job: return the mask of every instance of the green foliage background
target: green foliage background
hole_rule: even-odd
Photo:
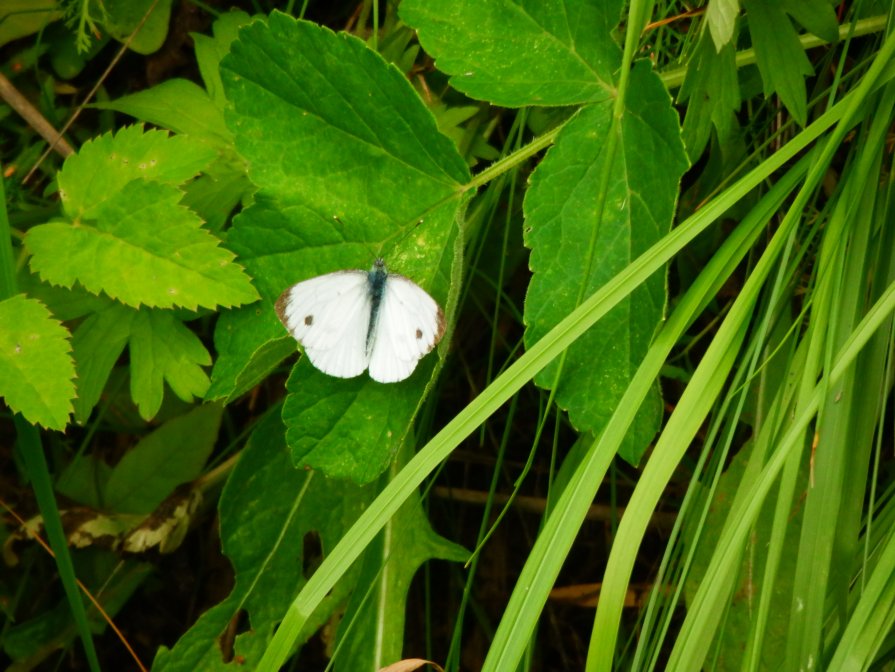
[[[71,127],[76,153],[41,168],[41,187],[21,186],[21,167],[34,164],[42,145],[30,134],[4,150],[6,207],[0,215],[0,393],[15,446],[2,477],[16,486],[11,508],[36,511],[30,521],[3,527],[7,562],[25,561],[0,575],[7,620],[0,645],[18,669],[29,669],[79,640],[88,666],[99,670],[108,647],[93,644],[107,622],[83,599],[76,575],[111,616],[144,598],[151,578],[166,582],[163,560],[215,518],[233,588],[168,640],[146,644],[155,670],[279,669],[293,654],[306,663],[316,642],[336,669],[374,669],[424,654],[450,670],[475,669],[891,669],[895,594],[890,431],[891,318],[895,303],[890,132],[894,103],[889,4],[811,0],[712,0],[695,9],[672,3],[577,0],[404,0],[398,5],[361,3],[342,33],[339,11],[309,5],[311,20],[266,6],[255,15],[226,6],[193,41],[192,79],[171,77],[135,92],[91,102],[95,123]],[[443,304],[450,327],[439,349],[398,385],[330,378],[310,367],[275,317],[273,303],[286,286],[323,273],[367,266],[379,255]],[[162,48],[176,6],[141,1],[0,7],[0,37],[53,122],[70,115],[52,86],[105,62],[104,43],[148,55]],[[489,467],[475,487],[486,492],[482,520],[454,538],[435,527],[431,491],[451,482],[452,454],[463,445],[488,454]],[[481,564],[522,493],[542,494],[543,509],[494,613],[480,607]],[[574,652],[549,639],[550,594],[564,572],[601,586],[591,629],[576,630]],[[427,604],[428,637],[412,639],[411,584],[430,560],[448,560],[456,586],[429,580],[449,609]],[[606,553],[582,568],[574,563],[595,498],[611,505]],[[675,511],[674,527],[661,535],[662,560],[646,557],[658,509]],[[622,611],[643,566],[651,589],[634,616]],[[58,577],[63,591],[30,605],[44,572]],[[47,536],[56,562],[30,552],[36,532]],[[486,640],[481,658],[470,658],[468,640]]]

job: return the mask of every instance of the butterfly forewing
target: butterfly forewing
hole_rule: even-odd
[[[412,373],[420,359],[433,349],[442,337],[444,330],[444,319],[440,307],[424,290],[405,277],[395,274],[388,275],[371,341],[371,351],[369,365],[370,377],[380,382],[395,382],[405,379]]]
[[[371,303],[368,285],[368,274],[363,271],[341,271],[313,278],[292,286],[281,295],[276,306],[279,317],[290,332],[304,347],[306,355],[315,367],[327,374],[344,378],[356,377],[368,367],[367,337],[371,315]]]

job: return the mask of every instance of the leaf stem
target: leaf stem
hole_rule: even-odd
[[[544,149],[552,145],[558,134],[564,126],[566,121],[533,140],[527,145],[492,164],[480,173],[475,176],[460,191],[465,192],[476,189],[504,174]]]

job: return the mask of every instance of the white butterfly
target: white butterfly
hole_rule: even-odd
[[[332,376],[343,378],[355,377],[368,368],[370,377],[381,383],[399,382],[410,376],[420,359],[432,350],[443,336],[445,325],[442,310],[433,298],[420,287],[406,277],[388,273],[382,259],[377,259],[371,271],[352,270],[329,273],[296,284],[286,289],[276,302],[277,314],[292,336],[303,345],[306,356],[317,369]]]

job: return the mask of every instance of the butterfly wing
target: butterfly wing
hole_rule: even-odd
[[[444,318],[441,309],[435,300],[420,287],[405,277],[390,273],[386,280],[378,315],[375,323],[369,365],[369,374],[373,379],[383,383],[398,382],[410,376],[420,359],[433,349],[444,333]]]
[[[368,274],[363,271],[341,271],[316,277],[296,284],[286,290],[277,301],[276,308],[280,319],[295,339],[303,345],[306,356],[317,369],[334,377],[351,378],[360,374],[368,367],[367,338],[371,315],[371,303],[368,285]]]

